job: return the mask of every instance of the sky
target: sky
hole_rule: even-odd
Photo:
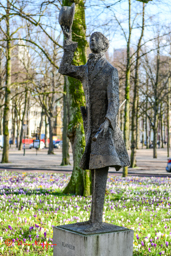
[[[110,39],[110,44],[109,53],[112,54],[115,49],[122,48],[126,48],[126,41],[123,35],[121,28],[116,21],[114,16],[116,16],[118,20],[121,24],[126,35],[128,34],[128,0],[124,0],[110,8],[105,8],[105,6],[109,6],[116,1],[110,0],[103,0],[105,1],[97,0],[87,0],[86,3],[87,8],[86,9],[87,35],[91,34],[95,30],[100,31],[106,35]],[[144,39],[146,41],[154,37],[154,36],[157,31],[157,27],[159,27],[160,32],[164,31],[163,25],[167,25],[170,26],[171,20],[171,3],[167,0],[154,0],[146,5],[146,25]],[[140,29],[138,28],[141,24],[141,17],[142,3],[132,0],[132,23],[135,18],[134,24],[134,28],[132,32],[132,38],[131,42],[133,47],[136,47],[137,41],[139,37],[140,33]],[[153,47],[153,42],[147,43],[147,47]]]
[[[97,31],[103,32],[110,42],[109,54],[113,54],[114,49],[122,48],[126,48],[126,41],[123,35],[121,28],[118,24],[119,21],[122,26],[123,30],[127,36],[128,32],[128,0],[86,0],[85,3],[86,8],[85,9],[87,29],[86,33],[87,35],[87,39],[89,42],[89,37],[92,32]],[[154,38],[158,28],[161,34],[166,29],[164,26],[170,26],[171,20],[170,14],[171,12],[171,0],[154,0],[146,5],[146,25],[145,32],[144,41]],[[140,34],[141,19],[142,3],[136,1],[136,0],[132,0],[132,23],[134,19],[134,28],[132,32],[131,46],[135,48]],[[55,35],[56,39],[61,31],[61,29],[58,23],[58,18],[59,12],[58,8],[52,5],[53,6],[48,6],[48,10],[46,18],[44,16],[43,20],[44,24],[48,24],[49,27],[46,27],[48,33],[51,33],[50,25],[56,29]],[[30,8],[32,13],[40,4],[43,0],[29,0],[30,4],[28,8]],[[149,42],[146,46],[150,48],[153,47],[153,42]],[[60,44],[63,45],[63,38],[62,33],[60,39]],[[6,4],[6,0],[2,0],[0,3]],[[118,22],[116,21],[115,17],[117,18]],[[58,6],[60,10],[60,5],[58,5]],[[0,8],[0,13],[2,10]],[[113,4],[117,2],[117,4]]]

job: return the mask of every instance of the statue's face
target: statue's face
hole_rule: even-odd
[[[96,35],[92,35],[90,38],[90,48],[93,53],[99,53],[103,51],[105,47],[104,48],[104,44],[102,38],[95,34]]]

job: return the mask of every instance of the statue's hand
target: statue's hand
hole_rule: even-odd
[[[69,28],[66,26],[61,26],[63,32],[67,40],[70,40],[71,38],[71,32],[70,28]]]
[[[103,131],[103,137],[105,135],[108,130],[110,123],[108,119],[106,119],[105,122],[100,125],[100,129],[104,130]]]

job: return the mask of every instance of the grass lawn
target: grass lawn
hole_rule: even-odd
[[[0,171],[0,255],[4,256],[9,255],[30,255],[34,256],[39,255],[53,255],[53,245],[46,245],[46,243],[53,244],[53,226],[84,221],[89,219],[91,203],[91,197],[86,198],[81,196],[65,195],[61,192],[70,179],[70,175],[35,173],[19,173]],[[104,210],[104,221],[117,225],[126,227],[134,230],[134,256],[157,255],[164,255],[171,256],[171,179],[167,178],[147,178],[131,177],[125,178],[109,176],[107,186]]]

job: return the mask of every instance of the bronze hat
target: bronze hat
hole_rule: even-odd
[[[64,26],[68,28],[70,30],[72,26],[75,12],[75,3],[74,3],[70,6],[63,6],[60,11],[59,16],[59,24],[62,26],[60,27]]]

